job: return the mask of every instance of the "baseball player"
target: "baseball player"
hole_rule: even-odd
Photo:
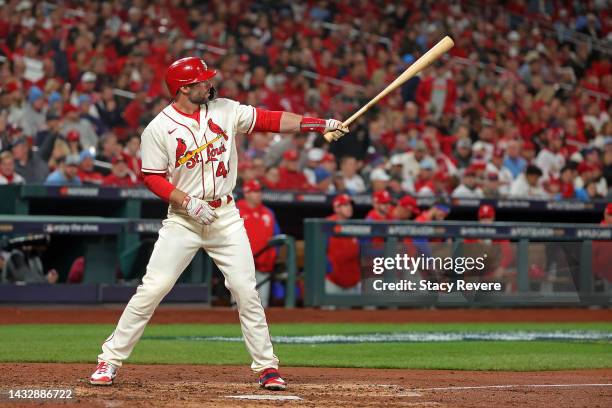
[[[223,98],[215,98],[216,92],[210,81],[216,73],[199,58],[189,57],[175,61],[166,72],[165,81],[174,101],[157,115],[143,131],[141,150],[144,183],[152,192],[169,203],[168,216],[164,221],[141,284],[127,305],[115,329],[102,345],[102,352],[98,357],[98,364],[90,379],[90,384],[111,385],[122,362],[127,359],[141,336],[156,307],[173,286],[198,249],[204,248],[224,274],[226,286],[236,300],[243,336],[252,360],[251,369],[258,374],[261,387],[272,390],[284,390],[286,385],[278,370],[279,361],[274,353],[263,308],[257,293],[253,256],[243,256],[252,252],[242,219],[231,195],[237,179],[237,136],[255,131],[289,133],[314,131],[322,134],[332,131],[336,140],[349,131],[339,120],[313,118],[282,111],[268,111]]]
[[[372,197],[373,207],[366,215],[365,219],[368,220],[381,221],[392,220],[392,202],[393,200],[389,192],[385,190],[381,190],[373,193]]]
[[[325,292],[328,294],[360,294],[361,290],[360,283],[361,276],[360,265],[360,244],[358,239],[353,237],[329,236],[327,244],[327,271],[325,283]],[[351,199],[347,194],[340,194],[335,197],[332,204],[335,213],[325,218],[328,220],[335,221],[342,221],[350,219],[353,214],[353,207]]]

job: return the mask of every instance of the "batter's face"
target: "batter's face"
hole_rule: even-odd
[[[187,91],[183,93],[185,94],[191,103],[198,105],[205,104],[209,102],[210,90],[213,86],[210,81],[202,81],[180,88]]]

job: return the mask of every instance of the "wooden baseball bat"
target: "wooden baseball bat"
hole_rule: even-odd
[[[447,35],[411,65],[399,76],[390,84],[376,96],[351,116],[342,123],[347,127],[379,101],[393,91],[402,85],[408,80],[430,65],[433,62],[439,58],[454,46],[453,40]],[[333,132],[329,132],[324,135],[325,139],[330,143],[333,139]]]

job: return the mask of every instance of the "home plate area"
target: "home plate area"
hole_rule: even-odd
[[[120,371],[113,387],[97,387],[89,385],[86,380],[91,370],[91,364],[0,363],[3,374],[0,378],[0,388],[74,389],[75,397],[69,405],[88,407],[256,407],[280,406],[329,407],[395,407],[418,406],[447,407],[468,406],[472,407],[539,406],[571,407],[586,406],[607,406],[612,397],[612,369],[561,371],[522,372],[384,369],[323,368],[313,367],[284,367],[281,372],[290,385],[285,392],[273,392],[261,389],[257,386],[255,378],[248,368],[240,366],[164,365],[144,365],[126,364]],[[45,401],[42,405],[57,404],[57,401]],[[2,407],[12,405],[3,400]],[[43,377],[40,373],[53,373]]]

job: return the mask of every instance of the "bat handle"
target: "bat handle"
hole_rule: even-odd
[[[328,132],[323,135],[325,139],[326,139],[328,143],[331,143],[333,140],[333,132]]]
[[[334,139],[333,140],[334,131],[330,131],[332,132],[328,132],[323,135],[325,139],[326,139],[328,143],[331,143]],[[348,127],[352,122],[351,118],[350,118],[343,122],[343,126],[344,126]],[[341,137],[344,136],[343,134]]]

